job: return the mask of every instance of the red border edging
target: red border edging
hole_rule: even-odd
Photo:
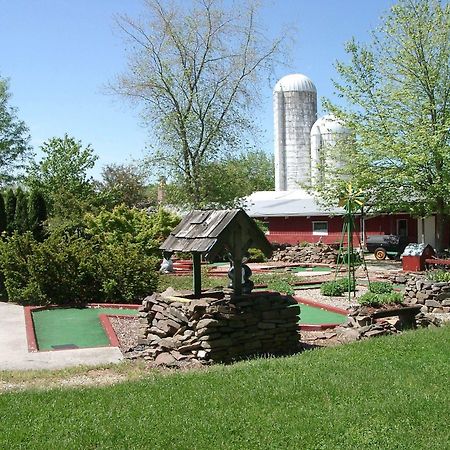
[[[61,308],[61,306],[49,305],[47,306],[24,306],[24,312],[26,335],[27,340],[28,352],[37,352],[39,351],[37,343],[32,315],[32,311],[36,311],[50,309]],[[102,324],[111,346],[119,347],[119,342],[110,322],[107,314],[99,314],[100,323]],[[109,308],[138,309],[142,305],[128,304],[108,304],[104,303],[100,304],[96,303],[89,303],[87,307],[102,308]],[[108,316],[115,317],[135,317],[135,316],[123,314],[114,314]]]

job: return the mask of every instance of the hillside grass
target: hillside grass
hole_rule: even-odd
[[[449,449],[450,389],[448,385],[450,327],[422,330],[331,348],[309,351],[293,357],[272,359],[259,359],[226,366],[217,366],[204,371],[153,375],[147,379],[105,387],[13,392],[0,395],[0,440],[2,449],[57,449],[61,448],[106,449],[377,449]]]

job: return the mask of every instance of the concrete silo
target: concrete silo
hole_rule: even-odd
[[[300,188],[299,183],[308,183],[310,179],[310,134],[311,128],[316,120],[317,110],[317,91],[312,81],[303,74],[290,74],[280,79],[276,84],[273,91],[274,113],[275,164],[275,191],[295,190]]]
[[[336,169],[342,166],[338,153],[333,151],[339,141],[349,136],[349,130],[334,116],[330,114],[319,118],[313,125],[311,131],[311,180],[313,185],[323,181],[326,176],[326,172],[327,168],[332,169]]]

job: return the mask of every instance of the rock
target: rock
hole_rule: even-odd
[[[217,327],[219,322],[217,320],[213,319],[203,319],[199,321],[196,326],[196,330],[198,330],[202,328],[211,327],[209,328],[216,327]]]
[[[176,359],[169,353],[165,352],[160,354],[156,357],[155,362],[156,365],[165,366],[172,366],[176,365]]]
[[[425,302],[425,306],[430,307],[436,308],[440,308],[441,306],[441,305],[438,301],[434,300],[426,300]]]

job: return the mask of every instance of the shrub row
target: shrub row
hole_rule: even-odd
[[[0,241],[0,268],[1,298],[26,305],[39,305],[56,304],[60,305],[79,304],[90,302],[123,303],[138,303],[142,298],[156,290],[158,281],[159,245],[168,233],[178,222],[178,218],[162,210],[150,215],[143,211],[120,206],[111,211],[104,211],[96,216],[90,215],[86,216],[84,226],[76,230],[68,229],[54,229],[42,243],[36,239],[31,232],[20,234],[16,232]]]
[[[145,254],[138,244],[124,240],[120,245],[106,244],[98,238],[86,238],[53,234],[43,242],[36,241],[30,232],[21,234],[15,233],[0,244],[0,261],[4,285],[8,299],[24,305],[69,304],[83,304],[89,302],[104,302],[133,303],[156,289],[158,277],[157,272],[158,259]]]

